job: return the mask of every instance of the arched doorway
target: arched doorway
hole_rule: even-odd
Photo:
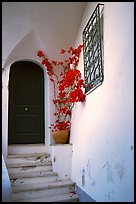
[[[10,69],[9,82],[9,114],[8,121],[9,119],[8,126],[8,143],[11,144],[29,144],[44,143],[45,139],[44,138],[44,75],[43,71],[40,66],[32,62],[28,61],[19,61],[12,64]]]

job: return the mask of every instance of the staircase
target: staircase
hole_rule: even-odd
[[[7,156],[6,163],[11,183],[12,193],[12,202],[77,202],[79,201],[77,196],[75,192],[75,183],[68,179],[66,180],[59,180],[59,178],[57,172],[53,172],[52,167],[52,162],[49,154],[47,153],[30,153],[26,154],[11,154]]]

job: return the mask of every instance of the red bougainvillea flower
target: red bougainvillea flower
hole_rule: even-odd
[[[57,63],[59,64],[57,65],[63,65],[63,62],[61,61]]]
[[[51,81],[54,82],[54,79],[50,78]]]
[[[52,63],[55,65],[57,65],[57,61],[53,60],[52,59]]]
[[[75,49],[72,47],[71,46],[68,50],[68,53],[72,54],[73,56]]]
[[[67,51],[63,49],[62,48],[60,53],[63,54]]]
[[[59,91],[61,91],[61,93],[64,89],[65,88],[64,85],[60,85],[59,87]]]
[[[65,87],[68,87],[73,85],[75,81],[77,81],[81,76],[81,75],[80,71],[76,69],[74,69],[67,71],[67,73],[65,75],[64,81],[63,84]]]
[[[64,107],[60,109],[60,112],[65,114],[67,110],[67,107]]]
[[[60,91],[58,96],[60,97],[58,98],[64,98],[66,95],[66,93],[61,91],[61,93]]]
[[[85,80],[81,79],[77,82],[77,88],[79,88],[84,87],[85,89],[85,86],[84,81]]]
[[[71,116],[71,110],[67,110],[66,113],[67,115]]]
[[[82,89],[85,88],[84,80],[82,79],[81,78],[81,73],[77,68],[79,63],[79,59],[81,51],[82,51],[83,45],[80,45],[76,47],[78,48],[73,48],[72,46],[68,49],[67,50],[63,49],[61,49],[60,53],[63,54],[67,52],[68,56],[68,58],[63,61],[51,60],[46,56],[42,50],[39,50],[37,54],[38,57],[42,58],[41,62],[45,67],[51,83],[53,83],[53,88],[54,98],[52,101],[55,106],[56,107],[53,115],[55,116],[57,120],[49,127],[52,131],[57,130],[66,130],[70,131],[71,123],[71,115],[72,107],[73,109],[75,103],[80,102],[84,102],[86,98],[86,96],[83,91]],[[60,69],[60,73],[59,71],[58,69]]]
[[[53,103],[56,104],[61,101],[57,99],[58,100],[53,100]]]
[[[77,99],[77,91],[75,90],[73,91],[69,94],[69,100],[71,103],[75,103]]]
[[[85,93],[84,95],[82,89],[77,88],[79,89],[75,90],[77,91],[77,98],[79,102],[83,102],[85,99]]]
[[[38,57],[43,57],[44,55],[43,51],[39,50],[37,54]]]
[[[69,130],[69,127],[70,121],[65,121],[67,122],[61,122],[55,125],[54,128],[54,129],[59,130]]]
[[[68,100],[64,99],[60,101],[62,102],[60,103],[66,104],[68,102],[66,101]]]

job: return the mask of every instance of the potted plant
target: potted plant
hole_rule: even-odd
[[[56,143],[65,143],[69,140],[67,138],[69,134],[71,126],[71,113],[72,109],[77,102],[84,102],[86,97],[82,89],[85,87],[84,81],[81,77],[81,73],[77,68],[81,51],[82,51],[83,45],[80,45],[75,48],[71,47],[67,50],[61,49],[60,54],[68,53],[67,54],[68,56],[64,61],[50,60],[41,49],[37,52],[37,56],[41,58],[41,63],[46,67],[48,76],[50,80],[53,84],[54,90],[54,98],[52,101],[56,108],[54,114],[55,118],[55,122],[49,127],[51,130],[55,141],[56,139]],[[55,72],[56,68],[59,68],[60,72]],[[62,137],[66,137],[64,141],[62,141]],[[67,137],[63,135],[66,133]]]

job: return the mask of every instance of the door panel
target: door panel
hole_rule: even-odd
[[[40,67],[36,64],[31,62],[25,61],[21,61],[23,62],[17,62],[13,64],[12,65],[10,70],[9,91],[9,144],[23,144],[44,143],[44,76],[43,72]]]

